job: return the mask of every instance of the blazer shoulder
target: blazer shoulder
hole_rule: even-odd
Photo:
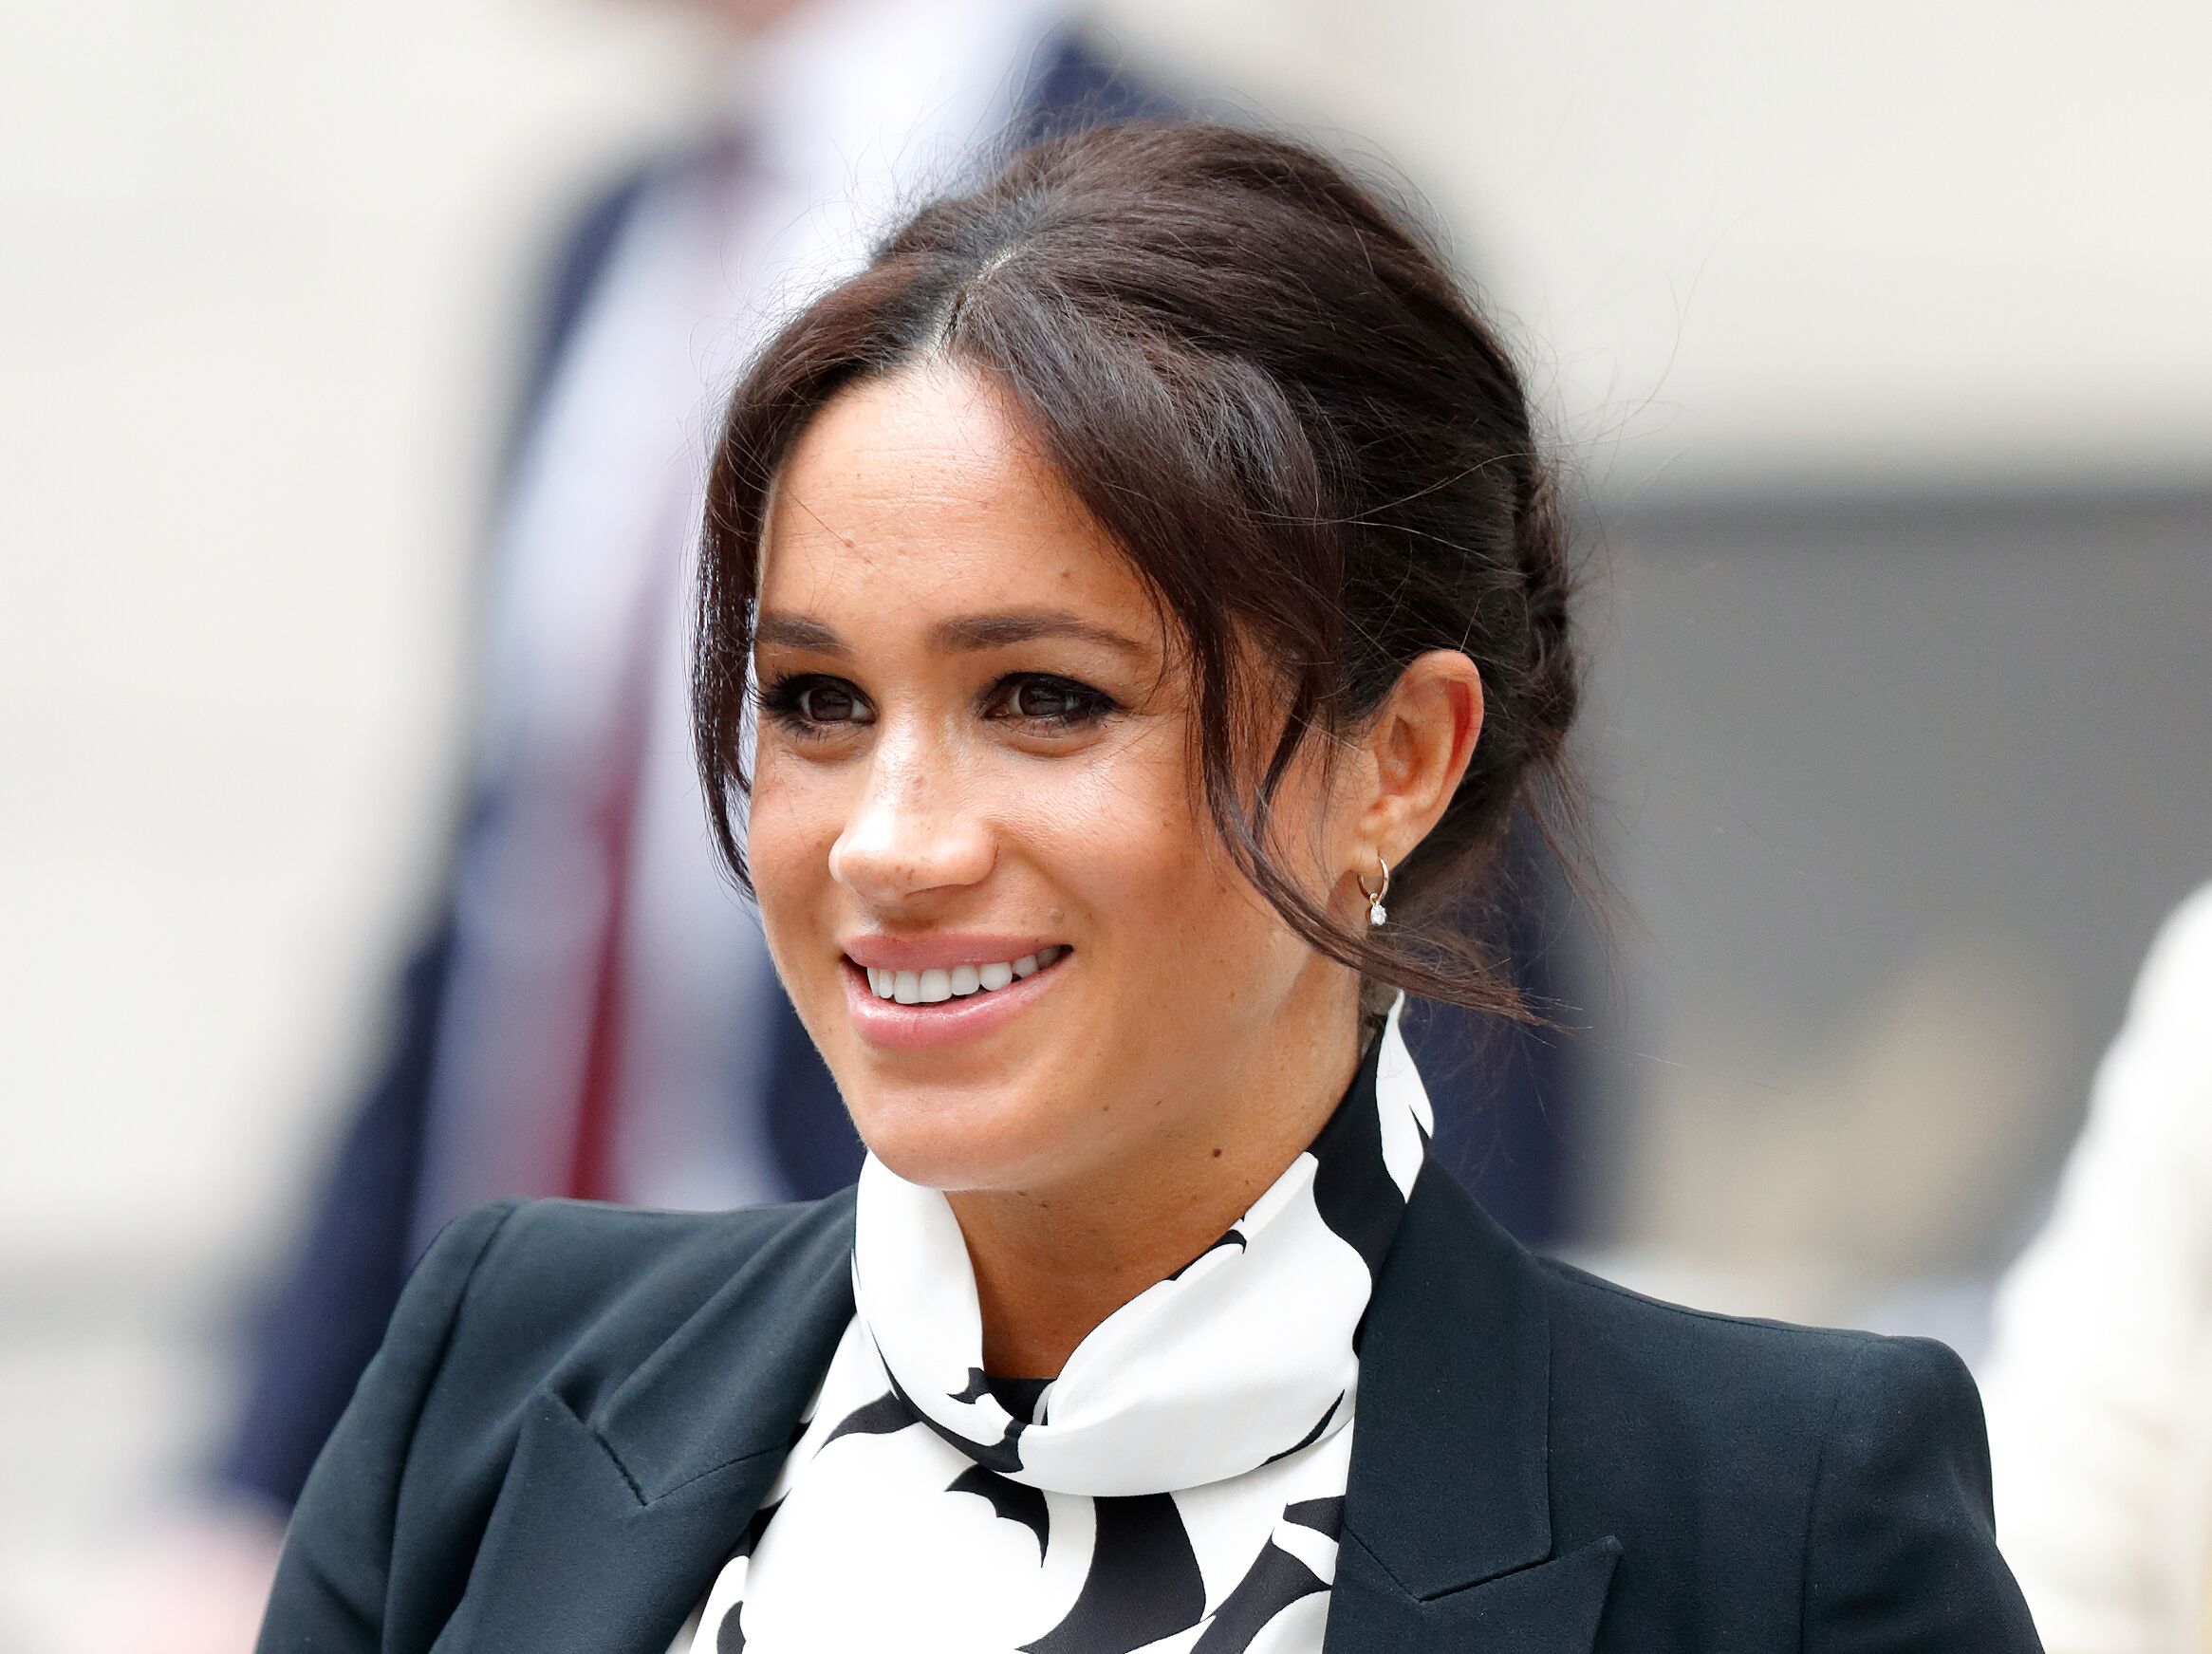
[[[587,1279],[623,1280],[638,1271],[686,1259],[736,1263],[779,1234],[825,1219],[837,1202],[834,1197],[825,1200],[706,1212],[658,1210],[567,1199],[506,1199],[455,1219],[455,1227],[483,1222],[489,1214],[501,1214],[494,1251],[510,1257],[526,1257],[541,1264],[557,1261]]]
[[[455,1220],[455,1229],[485,1225],[493,1209],[503,1213],[476,1258],[457,1314],[449,1364],[468,1369],[479,1383],[495,1375],[509,1381],[493,1386],[502,1391],[604,1366],[611,1372],[661,1346],[732,1282],[754,1275],[768,1292],[797,1292],[838,1273],[851,1244],[851,1197],[849,1189],[818,1201],[713,1213],[660,1212],[563,1199],[511,1201]]]
[[[1963,1377],[1964,1367],[1945,1346],[1928,1339],[1892,1337],[1862,1330],[1807,1326],[1699,1309],[1653,1297],[1557,1260],[1537,1259],[1555,1329],[1569,1338],[1598,1339],[1626,1358],[1637,1357],[1659,1368],[1727,1361],[1745,1364],[1768,1394],[1776,1385],[1833,1400],[1854,1370],[1872,1355],[1878,1366],[1902,1350],[1904,1361],[1949,1364]]]
[[[1593,1472],[1621,1452],[1648,1455],[1654,1443],[1666,1442],[1677,1471],[1687,1471],[1740,1498],[1803,1508],[1822,1476],[1825,1445],[1838,1431],[1849,1437],[1859,1421],[1896,1417],[1915,1409],[1984,1453],[1979,1399],[1962,1362],[1941,1343],[1714,1313],[1649,1297],[1569,1266],[1546,1260],[1538,1263],[1548,1307],[1553,1398],[1560,1417],[1578,1422],[1577,1440],[1591,1453]]]
[[[2038,1645],[1994,1539],[1987,1444],[1978,1392],[1962,1361],[1942,1343],[1716,1314],[1653,1299],[1563,1264],[1539,1263],[1549,1314],[1552,1415],[1551,1480],[1571,1529],[1616,1533],[1643,1567],[1623,1571],[1628,1598],[1689,1583],[1780,1624],[1796,1623],[1806,1650],[1873,1646],[1858,1638],[1874,1626],[1900,1638],[1879,1645],[2027,1654]],[[1930,1631],[1924,1641],[1905,1636],[1909,1624]]]

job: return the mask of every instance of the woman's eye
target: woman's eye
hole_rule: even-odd
[[[993,709],[997,715],[1057,728],[1070,728],[1091,722],[1114,709],[1115,701],[1104,693],[1069,679],[1048,676],[1023,675],[1003,679],[995,693]]]
[[[811,675],[788,678],[765,687],[760,696],[761,706],[779,722],[802,734],[827,734],[839,727],[873,722],[873,710],[855,688],[845,680]]]
[[[798,693],[797,703],[801,715],[813,722],[829,723],[859,721],[859,699],[846,688],[831,683],[808,685]]]

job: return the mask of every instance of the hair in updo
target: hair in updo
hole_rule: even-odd
[[[739,743],[758,563],[772,480],[803,428],[848,383],[936,357],[986,374],[1161,603],[1191,672],[1204,804],[1236,863],[1298,934],[1368,981],[1496,1013],[1530,1014],[1477,938],[1515,814],[1526,808],[1542,826],[1580,690],[1569,623],[1571,571],[1555,491],[1516,366],[1418,230],[1330,158],[1282,138],[1197,122],[1109,125],[1024,147],[977,186],[929,202],[880,245],[867,268],[811,304],[764,346],[735,392],[711,464],[694,667],[696,729],[715,835],[730,869],[750,889],[733,808],[748,788]],[[1417,655],[1464,649],[1480,671],[1487,710],[1469,770],[1439,824],[1392,874],[1385,928],[1347,930],[1284,872],[1270,843],[1269,808],[1301,748],[1361,727]]]

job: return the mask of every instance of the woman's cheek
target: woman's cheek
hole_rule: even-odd
[[[1173,742],[1121,747],[1090,763],[1060,765],[1017,792],[1023,806],[1007,823],[1065,914],[1039,917],[1070,920],[1137,975],[1125,987],[1141,998],[1158,998],[1171,976],[1179,976],[1188,938],[1204,933],[1206,907],[1218,898],[1202,854],[1194,848],[1208,828],[1195,818],[1187,797],[1190,781],[1180,764],[1162,763],[1159,748],[1176,753]]]
[[[747,860],[763,925],[775,963],[790,983],[820,949],[810,932],[831,922],[832,914],[824,898],[829,881],[828,855],[839,831],[833,802],[823,788],[810,784],[805,767],[764,754],[755,767],[746,843]]]

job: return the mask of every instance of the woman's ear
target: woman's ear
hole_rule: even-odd
[[[1361,810],[1357,827],[1360,851],[1397,864],[1424,838],[1447,808],[1469,764],[1482,723],[1485,703],[1478,671],[1467,655],[1457,650],[1431,650],[1407,664],[1361,742],[1368,755],[1374,789]]]

